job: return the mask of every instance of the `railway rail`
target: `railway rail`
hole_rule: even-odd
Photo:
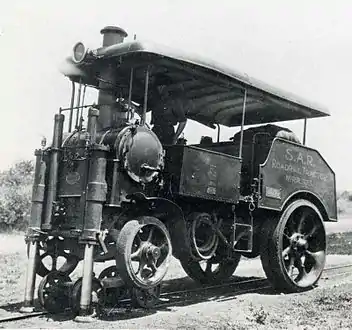
[[[202,301],[209,296],[209,292],[219,289],[237,288],[237,291],[233,292],[232,297],[235,297],[241,294],[253,292],[259,292],[263,290],[269,289],[272,287],[266,278],[257,278],[253,279],[240,281],[230,281],[222,284],[207,286],[203,286],[191,289],[185,290],[166,292],[160,294],[160,298],[158,303],[154,305],[153,309],[171,306],[181,305],[191,301],[192,302]],[[131,308],[130,305],[131,299],[120,300],[119,307],[107,308],[103,311],[103,317],[112,317],[117,314],[123,314],[126,310]],[[0,323],[13,322],[19,320],[32,318],[51,314],[45,311],[38,311],[28,314],[24,314],[7,317],[0,319]],[[352,268],[352,264],[345,265],[339,265],[325,268],[323,274],[330,271],[335,270]],[[350,271],[344,271],[342,272],[335,273],[328,277],[333,278],[346,274],[350,274]],[[228,296],[228,290],[222,295],[220,297]],[[203,292],[204,294],[197,296],[194,295],[199,292]],[[65,311],[58,314],[68,313],[69,309]],[[219,300],[219,297],[212,300]]]

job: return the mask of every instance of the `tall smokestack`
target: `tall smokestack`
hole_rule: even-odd
[[[100,75],[103,81],[107,81],[111,83],[100,82],[99,85],[100,89],[98,99],[98,104],[111,104],[115,102],[117,97],[116,83],[116,78],[114,75],[114,69],[110,66],[106,66],[100,71]],[[100,31],[103,36],[103,42],[102,47],[107,47],[116,44],[122,43],[128,35],[126,31],[121,28],[112,26],[107,26]],[[113,112],[114,106],[110,105],[100,105],[100,113],[97,125],[97,130],[111,127],[113,122]]]

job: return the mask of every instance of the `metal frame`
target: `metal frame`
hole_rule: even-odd
[[[243,139],[243,133],[244,129],[245,115],[246,106],[247,96],[247,89],[244,89],[243,109],[243,110],[242,113],[241,131],[240,142],[239,158],[242,159]]]

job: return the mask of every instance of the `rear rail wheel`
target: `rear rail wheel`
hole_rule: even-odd
[[[194,260],[192,257],[181,259],[180,260],[182,266],[187,275],[195,281],[203,285],[216,284],[220,283],[230,278],[234,273],[237,268],[241,258],[241,253],[232,252],[232,257],[230,258],[227,257],[227,247],[220,243],[215,254],[211,259],[203,260]]]
[[[93,277],[92,281],[91,294],[91,304],[89,313],[93,315],[95,311],[97,315],[100,314],[102,308],[104,307],[106,298],[105,297],[105,293],[101,284],[100,280],[94,277]],[[78,315],[80,310],[80,303],[82,287],[82,282],[83,278],[81,277],[73,284],[71,292],[71,307],[74,313],[74,314]]]
[[[65,309],[69,307],[69,301],[68,297],[69,287],[71,283],[71,279],[68,275],[61,273],[57,271],[53,271],[46,275],[41,281],[38,288],[38,298],[41,305],[44,309],[50,313],[56,313],[64,311]]]
[[[132,288],[131,291],[131,298],[132,306],[137,308],[139,307],[147,309],[153,308],[159,301],[159,299],[161,291],[161,286],[160,284],[155,287],[151,288],[147,290],[138,288]]]
[[[268,220],[264,226],[264,234],[261,251],[261,259],[263,267],[268,279],[274,288],[286,292],[299,292],[308,290],[314,287],[318,281],[321,275],[325,265],[326,253],[326,238],[325,229],[322,216],[316,206],[308,201],[300,199],[294,201],[275,219]]]
[[[116,263],[118,272],[124,282],[130,287],[135,287],[147,290],[160,284],[167,272],[172,255],[172,248],[170,235],[165,225],[159,219],[152,217],[147,216],[127,222],[121,230],[117,244]]]
[[[118,275],[117,267],[113,265],[103,270],[100,274],[98,278],[101,282],[105,293],[105,305],[110,305],[114,306],[120,302],[118,301],[125,299],[129,297],[129,291],[127,287],[123,282],[119,274]]]

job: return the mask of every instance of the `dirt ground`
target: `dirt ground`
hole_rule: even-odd
[[[335,275],[345,271],[337,270],[323,275],[317,288],[306,293],[285,295],[275,292],[270,289],[258,290],[254,287],[252,293],[230,292],[212,293],[193,301],[188,301],[181,305],[173,305],[155,310],[145,311],[132,311],[104,320],[96,320],[92,323],[86,324],[77,323],[66,316],[60,317],[46,316],[9,323],[0,323],[0,328],[74,328],[157,329],[352,329],[352,269],[349,273]],[[19,304],[23,299],[26,259],[24,239],[23,235],[0,235],[0,269],[2,275],[0,279],[0,318],[11,316],[19,308]],[[168,291],[182,290],[186,287],[197,287],[185,274],[178,261],[173,261],[165,281]],[[243,258],[234,275],[249,278],[254,276],[265,277],[259,259],[251,260]],[[352,256],[346,255],[327,255],[327,267],[334,265],[352,264]],[[329,233],[352,230],[352,224],[346,219],[338,224],[332,224],[326,228]],[[113,262],[95,265],[96,274]],[[73,280],[81,275],[82,265],[72,274]],[[37,286],[41,280],[37,276]]]

